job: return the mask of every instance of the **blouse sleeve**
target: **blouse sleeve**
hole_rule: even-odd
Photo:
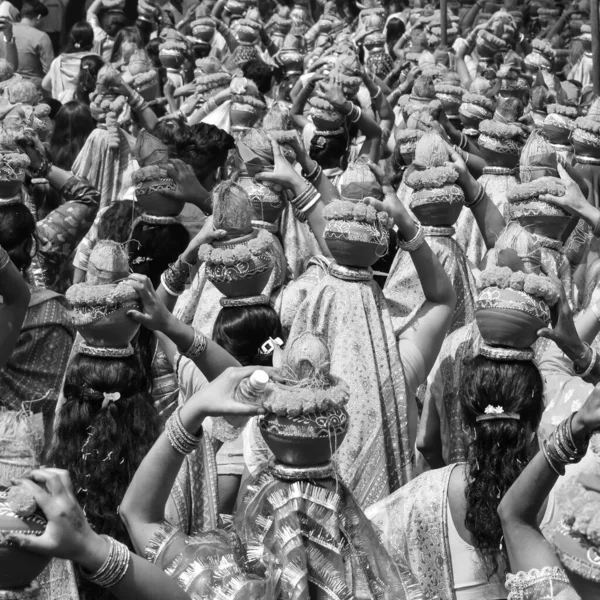
[[[569,580],[564,570],[559,567],[545,567],[541,569],[533,569],[527,572],[520,572],[515,575],[511,574],[507,574],[506,587],[509,592],[508,600],[581,600],[579,596],[571,585]]]
[[[97,214],[100,202],[100,194],[84,179],[74,176],[66,182],[61,191],[65,203],[53,211],[44,219],[37,224],[37,230],[40,243],[40,252],[46,260],[52,263],[57,263],[69,256],[91,227]]]

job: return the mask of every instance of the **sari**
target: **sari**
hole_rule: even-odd
[[[452,237],[455,231],[453,227],[424,227],[427,242],[442,265],[456,292],[457,300],[449,329],[450,333],[471,322],[474,317],[475,280],[471,268],[462,249]],[[396,255],[383,289],[388,305],[394,330],[398,334],[423,305],[425,300],[419,278],[409,253],[400,251]]]
[[[496,206],[508,222],[508,194],[519,182],[512,169],[497,167],[484,167],[482,176],[477,180],[490,199]],[[457,222],[455,238],[464,251],[468,259],[478,268],[487,250],[482,236],[471,210],[463,210]]]
[[[323,276],[300,306],[291,328],[289,340],[309,330],[324,338],[330,351],[331,361],[331,374],[342,379],[350,386],[351,396],[347,409],[350,416],[350,425],[345,441],[336,454],[336,468],[361,507],[365,507],[385,497],[412,478],[413,454],[409,437],[409,405],[416,402],[414,394],[419,382],[406,381],[405,370],[415,366],[402,361],[385,299],[378,285],[372,281],[346,281],[331,273]]]
[[[65,98],[65,93],[75,89],[77,79],[80,69],[81,61],[84,57],[95,54],[87,50],[82,52],[66,53],[61,54],[52,61],[48,74],[50,78],[51,90],[52,98],[57,99]]]
[[[541,569],[532,569],[526,573],[520,572],[514,575],[508,573],[506,581],[506,587],[509,591],[509,595],[508,600],[580,600],[580,597],[573,588],[565,571],[559,567],[545,567]]]

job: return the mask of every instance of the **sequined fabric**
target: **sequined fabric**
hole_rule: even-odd
[[[533,569],[527,572],[520,572],[515,575],[511,574],[507,575],[506,586],[509,591],[508,600],[580,600],[579,596],[572,587],[564,570],[558,567],[545,567],[541,569]]]
[[[279,600],[328,600],[334,598],[341,600],[415,600],[422,598],[418,584],[407,569],[393,563],[390,556],[378,539],[373,528],[349,491],[335,475],[321,479],[283,481],[278,478],[268,469],[249,482],[243,493],[243,499],[234,521],[237,532],[244,547],[259,548],[263,546],[276,558],[280,570],[276,583]]]
[[[331,373],[347,382],[351,391],[351,398],[347,409],[350,416],[350,426],[345,442],[337,453],[336,463],[341,476],[361,506],[368,506],[394,491],[412,477],[413,457],[409,442],[407,407],[409,401],[415,402],[407,397],[403,368],[386,301],[378,285],[373,282],[347,282],[327,274],[320,281],[300,307],[291,329],[289,339],[307,331],[313,331],[325,338],[331,354]]]
[[[428,600],[455,600],[454,583],[447,530],[447,498],[449,478],[455,465],[442,468],[421,475],[390,496],[367,509],[366,514],[377,531],[382,542],[396,564],[406,564],[421,585],[424,598]]]
[[[457,223],[455,238],[464,251],[467,257],[475,266],[479,266],[487,250],[485,244],[471,210],[466,209],[462,211]],[[480,177],[478,181],[490,199],[498,208],[504,217],[508,217],[508,194],[518,183],[517,177],[510,175],[485,174]]]

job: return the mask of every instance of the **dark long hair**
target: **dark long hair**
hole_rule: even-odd
[[[104,65],[104,61],[99,57],[95,55],[90,55],[82,58],[75,91],[74,95],[74,99],[89,105],[90,103],[90,94],[95,90],[98,74],[100,70]]]
[[[84,508],[88,520],[96,531],[113,537],[131,546],[128,534],[118,514],[118,507],[137,468],[160,434],[160,421],[151,396],[151,384],[136,355],[125,358],[98,358],[77,354],[67,372],[64,390],[66,400],[59,413],[54,439],[48,458],[50,464],[70,471],[76,497]],[[108,598],[110,594],[99,596],[97,587],[83,584],[84,599]],[[105,402],[104,393],[120,393],[120,398],[113,402]]]
[[[17,269],[23,272],[28,269],[31,263],[33,251],[37,249],[37,242],[36,225],[35,220],[30,210],[23,203],[8,205],[0,205],[0,245],[6,250]]]
[[[111,64],[121,59],[123,43],[127,42],[133,42],[138,50],[144,47],[144,45],[139,30],[134,27],[125,27],[118,32],[116,36],[110,59]]]
[[[72,53],[88,51],[92,50],[94,43],[94,34],[92,26],[86,21],[80,21],[74,25],[69,33],[69,37],[63,53]]]
[[[50,140],[50,154],[56,166],[69,172],[74,162],[90,134],[96,127],[96,123],[87,104],[77,101],[67,102],[58,112],[55,121],[55,127]]]
[[[110,240],[122,244],[128,241],[132,234],[132,229],[133,223],[139,214],[139,210],[136,202],[129,200],[115,201],[103,212],[98,222],[98,240]]]
[[[185,250],[189,242],[189,234],[185,227],[179,223],[162,225],[147,224],[141,220],[135,227],[131,236],[132,240],[129,245],[130,265],[134,272],[148,276],[156,289],[160,283],[160,277],[170,264],[176,261],[177,257]]]
[[[537,429],[543,410],[543,381],[537,368],[532,362],[516,361],[494,361],[478,355],[467,363],[462,397],[462,409],[464,424],[474,432],[468,459],[468,482],[466,490],[467,507],[465,525],[472,536],[474,545],[481,559],[488,579],[500,569],[499,557],[503,556],[507,565],[506,549],[500,550],[503,533],[497,510],[502,498],[526,466],[536,448],[536,443],[532,441],[532,433]],[[477,417],[484,414],[488,406],[501,407],[505,413],[519,414],[520,420],[500,419],[477,421]]]
[[[283,329],[278,314],[270,305],[257,305],[255,306],[231,307],[222,308],[217,316],[213,331],[213,341],[226,350],[243,365],[272,366],[272,355],[261,354],[260,348],[270,338],[283,338]]]

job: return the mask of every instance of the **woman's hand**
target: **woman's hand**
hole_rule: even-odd
[[[127,312],[127,316],[138,323],[153,331],[157,331],[165,333],[169,327],[170,320],[174,318],[157,294],[150,280],[147,276],[133,273],[125,282],[136,290],[142,302],[143,308],[143,313],[136,310],[131,310]]]
[[[249,417],[266,413],[262,406],[237,402],[234,397],[237,388],[242,380],[252,375],[259,367],[250,366],[239,368],[229,367],[217,378],[192,396],[184,406],[182,410],[182,420],[184,410],[189,407],[193,412],[198,412],[205,416],[218,417],[244,416]],[[260,367],[260,369],[268,371],[270,375],[274,375],[274,369]]]
[[[452,146],[448,145],[448,149],[450,157],[450,161],[446,162],[444,166],[454,167],[457,171],[459,175],[457,182],[462,189],[473,198],[478,190],[478,184],[474,177],[471,175],[465,162],[460,155]]]
[[[555,306],[551,307],[552,328],[542,328],[537,333],[538,336],[546,339],[552,340],[565,354],[572,361],[579,359],[585,354],[586,346],[580,338],[575,326],[571,309],[563,286],[557,278],[552,277],[560,292],[559,302]]]
[[[182,259],[187,263],[194,265],[198,259],[198,250],[202,245],[211,243],[226,236],[227,232],[224,230],[219,230],[215,229],[212,215],[206,219],[202,228],[190,242],[182,255]]]
[[[320,86],[315,89],[315,94],[319,97],[330,102],[336,109],[340,110],[343,114],[347,115],[352,108],[352,103],[348,101],[343,91],[342,85],[339,77],[332,75],[328,83],[321,82]]]
[[[295,196],[299,195],[304,189],[306,185],[306,181],[296,172],[292,166],[282,154],[279,144],[275,141],[271,140],[273,150],[274,162],[274,168],[273,172],[267,171],[256,174],[255,179],[260,182],[265,183],[275,184],[292,191]]]
[[[540,200],[559,207],[573,215],[581,218],[595,225],[600,215],[597,210],[590,204],[577,183],[570,176],[562,164],[558,163],[558,171],[561,179],[549,177],[542,179],[564,184],[565,190],[564,196],[558,196],[547,194],[540,196]]]
[[[56,469],[38,469],[31,472],[26,478],[16,480],[12,482],[23,487],[32,495],[48,521],[44,532],[40,537],[36,536],[12,533],[7,536],[6,540],[28,551],[77,562],[87,570],[93,572],[101,567],[108,554],[108,543],[93,531],[75,497],[68,471]]]
[[[18,142],[19,146],[28,157],[31,163],[30,166],[31,170],[36,171],[41,167],[47,155],[44,146],[36,133],[32,132],[29,132],[26,138],[21,138]]]
[[[163,91],[165,96],[168,100],[174,100],[174,96],[176,88],[175,84],[171,79],[167,79],[163,87]]]
[[[115,79],[113,83],[110,87],[111,91],[119,95],[122,95],[128,98],[130,97],[133,90],[123,79],[122,75],[118,75]]]
[[[190,203],[202,208],[210,198],[210,194],[201,184],[195,174],[191,166],[179,159],[171,159],[166,168],[168,175],[176,182],[177,186],[175,190],[171,191],[167,190],[163,192],[163,196],[180,201],[183,203]]]

